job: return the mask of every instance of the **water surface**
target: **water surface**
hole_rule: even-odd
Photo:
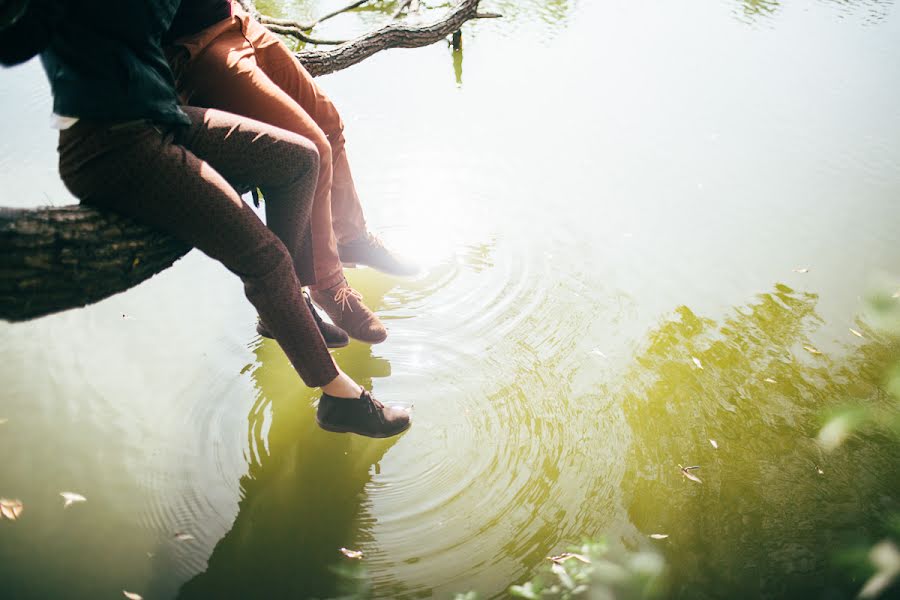
[[[841,547],[878,538],[900,499],[898,442],[874,430],[827,455],[813,441],[827,409],[852,401],[891,407],[881,384],[884,369],[900,350],[865,323],[861,298],[875,281],[900,282],[900,15],[892,1],[619,2],[485,2],[506,17],[467,25],[461,57],[442,44],[419,50],[387,52],[321,81],[347,122],[348,148],[371,227],[427,267],[420,278],[402,281],[359,268],[349,276],[391,330],[388,342],[372,347],[356,343],[334,353],[341,366],[384,400],[414,404],[415,427],[398,439],[377,441],[322,432],[314,425],[315,392],[303,387],[275,342],[255,336],[255,313],[226,269],[196,253],[139,287],[94,306],[22,324],[0,326],[0,454],[0,495],[23,499],[27,510],[17,523],[0,522],[0,597],[119,597],[123,588],[151,598],[329,597],[364,588],[377,598],[444,598],[471,588],[490,598],[533,575],[549,554],[598,535],[628,549],[655,547],[667,559],[672,597],[852,597],[863,581],[834,562]],[[72,202],[55,173],[55,134],[46,126],[50,105],[40,67],[33,63],[0,73],[0,184],[6,206]],[[352,36],[382,22],[386,13],[372,10],[334,19],[319,34]],[[306,17],[341,2],[260,2],[272,14]],[[702,486],[682,479],[677,464],[701,465]],[[62,510],[61,490],[83,493],[88,502]],[[340,546],[364,550],[366,560],[353,564],[338,552]],[[662,543],[646,537],[658,531],[671,535]]]

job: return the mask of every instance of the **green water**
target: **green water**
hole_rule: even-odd
[[[852,598],[868,574],[841,561],[843,550],[879,540],[900,508],[900,443],[881,429],[866,429],[829,454],[814,441],[828,411],[851,402],[890,411],[894,401],[881,389],[885,368],[900,357],[900,346],[873,330],[864,316],[864,295],[879,283],[900,289],[900,14],[894,2],[864,1],[484,2],[505,18],[466,25],[463,56],[443,46],[385,53],[320,81],[345,115],[350,155],[371,228],[424,264],[422,277],[402,281],[360,268],[349,277],[391,329],[387,343],[371,347],[355,343],[334,353],[341,366],[385,401],[414,404],[414,427],[398,439],[378,441],[323,432],[314,425],[314,392],[303,387],[275,342],[255,336],[255,316],[234,276],[196,252],[142,286],[97,305],[24,324],[0,324],[0,496],[22,499],[26,510],[17,522],[0,521],[0,598],[121,598],[123,589],[156,598],[322,598],[367,589],[377,598],[446,598],[471,588],[490,598],[533,576],[547,557],[587,538],[605,537],[616,548],[658,550],[668,565],[669,596],[679,598]],[[6,206],[71,202],[55,173],[55,135],[46,125],[51,105],[37,63],[0,73],[0,184]],[[370,10],[330,21],[320,35],[353,35],[384,21],[386,13]],[[343,3],[286,1],[266,8],[280,15],[318,14]],[[677,464],[699,465],[700,485],[681,478]],[[88,501],[63,509],[62,491],[79,492]],[[342,556],[341,546],[365,552],[359,563]]]

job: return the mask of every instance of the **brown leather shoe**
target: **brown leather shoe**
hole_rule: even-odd
[[[377,400],[368,391],[364,390],[358,399],[337,398],[323,393],[317,408],[317,422],[321,428],[331,432],[346,433],[354,433],[364,436],[376,438],[384,438],[394,436],[408,429],[411,423],[408,411],[401,408],[387,407]]]
[[[349,338],[347,333],[339,327],[324,321],[318,313],[317,309],[313,305],[307,292],[304,289],[303,294],[304,298],[318,328],[328,348],[341,348],[349,345]],[[264,322],[260,319],[257,324],[256,329],[258,334],[263,337],[274,339],[274,337]]]
[[[335,324],[342,329],[352,338],[372,344],[383,342],[387,336],[387,332],[378,318],[362,301],[362,294],[351,288],[345,279],[336,285],[325,290],[311,290],[312,300],[327,313]]]
[[[368,266],[384,273],[400,276],[413,276],[419,271],[418,267],[400,258],[386,248],[381,240],[376,236],[368,232],[362,236],[345,244],[338,244],[338,253],[343,264],[348,267],[353,267],[359,264]]]

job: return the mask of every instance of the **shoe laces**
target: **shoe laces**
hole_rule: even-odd
[[[353,312],[351,298],[354,298],[361,302],[364,296],[350,286],[345,286],[338,289],[334,296],[334,301],[341,305],[342,310],[347,309],[351,312]]]
[[[363,390],[360,398],[367,402],[367,408],[370,413],[378,416],[380,420],[384,421],[384,415],[383,411],[385,407],[380,401],[373,397],[369,391]]]

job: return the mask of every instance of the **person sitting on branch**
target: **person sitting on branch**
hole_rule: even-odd
[[[242,279],[246,295],[307,386],[323,388],[316,419],[323,429],[379,437],[394,436],[410,427],[408,411],[381,404],[337,367],[302,294],[301,283],[316,283],[312,266],[310,218],[320,159],[316,145],[299,135],[275,126],[214,109],[179,106],[173,78],[160,43],[179,6],[178,0],[87,0],[75,3],[65,0],[0,0],[0,63],[11,66],[39,53],[53,93],[54,120],[59,129],[59,169],[63,182],[82,203],[113,211],[167,232],[217,260]],[[228,182],[258,186],[266,196],[267,227]]]

